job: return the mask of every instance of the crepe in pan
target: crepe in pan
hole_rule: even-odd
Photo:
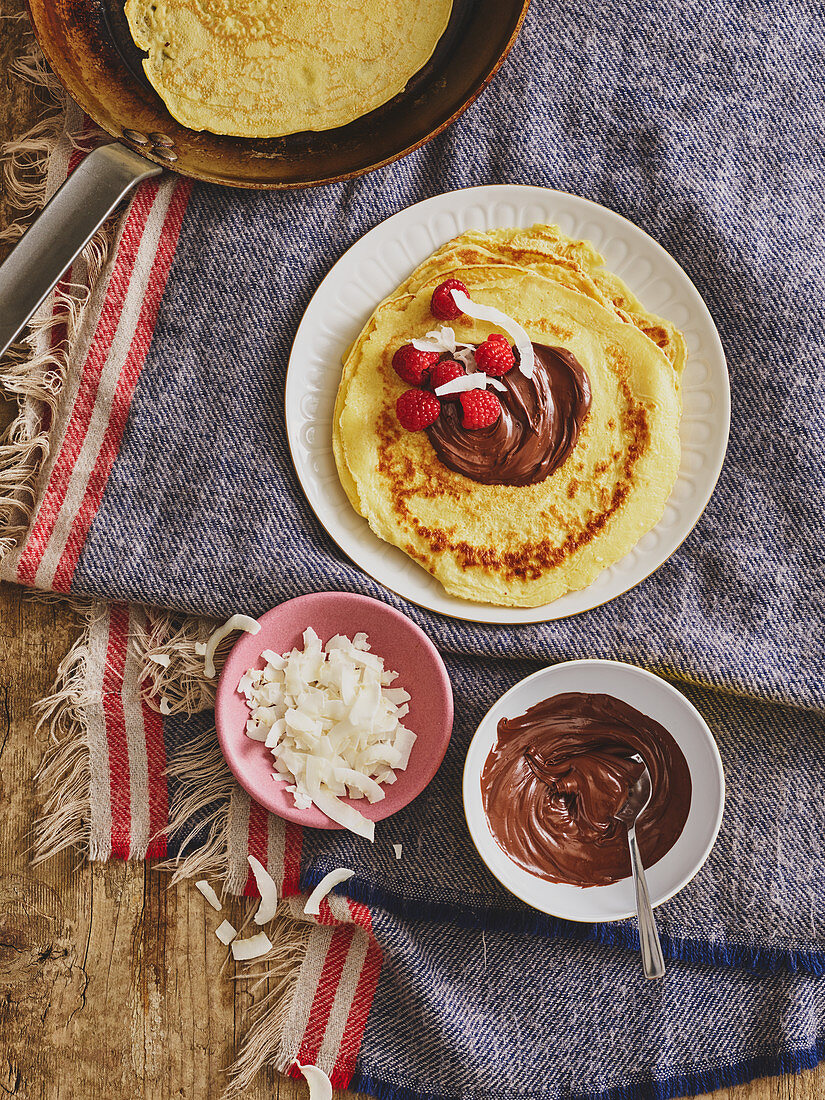
[[[405,88],[411,77],[428,62],[448,24],[453,0],[361,0],[357,2],[300,0],[287,4],[266,0],[126,0],[125,13],[136,46],[149,54],[143,64],[146,75],[174,118],[190,129],[243,137],[272,137],[304,131],[321,131],[345,125],[379,107]]]

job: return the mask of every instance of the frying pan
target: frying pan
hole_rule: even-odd
[[[340,128],[267,139],[236,138],[189,130],[174,120],[146,79],[141,64],[143,56],[131,40],[121,0],[28,0],[34,33],[52,69],[83,110],[117,141],[92,151],[66,181],[0,267],[0,356],[7,349],[65,270],[111,212],[140,181],[168,170],[217,184],[241,188],[286,189],[335,182],[365,173],[409,153],[442,131],[474,100],[496,73],[517,36],[530,0],[454,0],[452,16],[432,58],[399,95],[369,114]]]

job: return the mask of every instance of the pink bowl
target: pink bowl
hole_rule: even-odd
[[[297,810],[283,780],[273,781],[275,774],[270,750],[244,733],[249,711],[244,698],[236,690],[242,674],[252,667],[263,668],[262,651],[268,649],[281,653],[302,645],[301,635],[310,625],[325,642],[336,634],[366,633],[373,652],[384,658],[386,667],[399,673],[393,687],[404,687],[410,694],[409,712],[404,722],[417,736],[406,771],[399,772],[396,783],[385,787],[386,798],[370,805],[366,800],[347,800],[373,821],[383,820],[411,802],[430,783],[444,756],[452,733],[453,699],[449,676],[439,653],[423,631],[398,610],[366,596],[338,592],[321,592],[294,598],[265,613],[259,620],[262,629],[255,635],[242,634],[228,656],[218,684],[215,709],[217,736],[224,756],[236,779],[261,806],[287,820],[315,828],[336,829],[340,827],[315,807]]]

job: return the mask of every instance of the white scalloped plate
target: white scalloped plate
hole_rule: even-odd
[[[307,500],[332,538],[358,566],[380,583],[415,604],[459,619],[504,624],[543,622],[567,617],[599,606],[638,584],[669,558],[694,527],[709,500],[723,464],[730,424],[730,390],[724,354],[716,327],[698,291],[675,260],[647,234],[616,213],[579,197],[539,187],[496,185],[459,190],[425,200],[385,220],[353,245],[331,269],[308,305],[294,341],[286,380],[285,411],[288,439],[296,471]],[[624,558],[601,573],[588,587],[536,608],[506,608],[452,598],[433,577],[399,549],[379,539],[350,504],[340,484],[332,451],[332,417],[344,353],[360,332],[377,304],[391,293],[435,249],[466,230],[529,225],[539,222],[557,224],[567,235],[590,240],[604,256],[608,267],[622,278],[648,308],[674,322],[686,336],[689,356],[683,380],[682,459],[679,474],[661,520]]]

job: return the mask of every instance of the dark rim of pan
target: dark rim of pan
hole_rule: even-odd
[[[411,80],[405,90],[384,105],[342,128],[263,139],[231,137],[190,130],[175,121],[141,72],[142,55],[131,40],[123,12],[124,0],[28,0],[31,19],[44,55],[69,93],[102,129],[156,163],[194,178],[241,188],[286,189],[341,181],[366,173],[409,154],[443,131],[463,113],[492,80],[516,39],[527,12],[529,0],[455,0],[449,25],[430,60]]]

